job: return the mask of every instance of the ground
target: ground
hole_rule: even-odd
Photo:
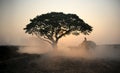
[[[61,56],[48,56],[45,54],[39,54],[41,55],[33,54],[20,54],[16,52],[16,51],[18,47],[19,46],[0,46],[0,51],[1,55],[0,62],[0,73],[120,73],[120,60],[101,59],[95,59],[89,60],[91,59],[78,58],[80,59],[72,58],[68,58]],[[5,50],[5,49],[6,48],[10,51]],[[3,48],[4,50],[2,50]]]

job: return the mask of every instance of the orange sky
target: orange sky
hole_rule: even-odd
[[[119,40],[120,34],[120,13],[120,1],[118,0],[1,0],[0,3],[0,44],[6,44],[11,43],[16,44],[16,43],[20,44],[28,38],[31,37],[24,33],[23,29],[29,22],[29,20],[33,18],[37,15],[38,15],[49,12],[55,11],[57,12],[72,13],[76,14],[81,18],[87,23],[92,26],[93,26],[93,32],[88,36],[86,36],[89,40],[93,40],[94,41],[98,44],[120,44],[120,38]],[[74,45],[81,43],[83,39],[85,36],[83,35],[78,36],[74,36],[70,35],[71,36],[66,36],[66,37],[61,39],[59,43],[61,44]],[[68,42],[72,42],[73,43],[68,43]],[[73,44],[74,43],[76,44]]]

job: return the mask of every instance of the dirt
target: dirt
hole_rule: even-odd
[[[120,60],[101,59],[94,59],[90,60],[82,58],[77,59],[73,58],[67,58],[60,56],[55,56],[51,57],[47,56],[44,54],[39,55],[35,54],[18,54],[20,55],[16,54],[19,56],[16,56],[2,60],[0,63],[0,73],[120,73]]]

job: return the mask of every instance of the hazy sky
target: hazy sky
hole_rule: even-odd
[[[81,18],[87,23],[92,26],[93,26],[93,31],[89,36],[85,36],[90,40],[91,40],[95,41],[98,44],[120,44],[120,0],[0,0],[0,44],[10,44],[8,43],[17,44],[15,43],[21,44],[22,42],[22,44],[31,36],[28,36],[28,34],[25,34],[23,28],[28,24],[30,19],[34,18],[36,15],[40,15],[44,13],[52,12],[53,11],[57,12],[72,13],[76,14]],[[78,37],[74,36],[70,35],[71,36],[66,36],[66,37],[61,39],[59,43],[62,43],[60,44],[71,42],[73,45],[73,43],[77,44],[81,43],[84,37],[84,35],[76,36]]]

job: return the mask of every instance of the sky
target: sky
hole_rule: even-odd
[[[0,0],[0,42],[1,46],[3,44],[24,44],[28,43],[25,41],[33,40],[30,38],[33,38],[32,35],[25,34],[25,31],[23,30],[30,21],[28,20],[32,19],[38,15],[44,14],[50,12],[58,12],[71,13],[76,14],[87,23],[93,27],[93,29],[92,33],[89,34],[91,35],[84,35],[74,36],[72,35],[64,37],[59,41],[59,44],[73,45],[77,45],[81,43],[84,39],[84,37],[87,37],[87,39],[96,42],[96,44],[120,44],[120,0]]]

